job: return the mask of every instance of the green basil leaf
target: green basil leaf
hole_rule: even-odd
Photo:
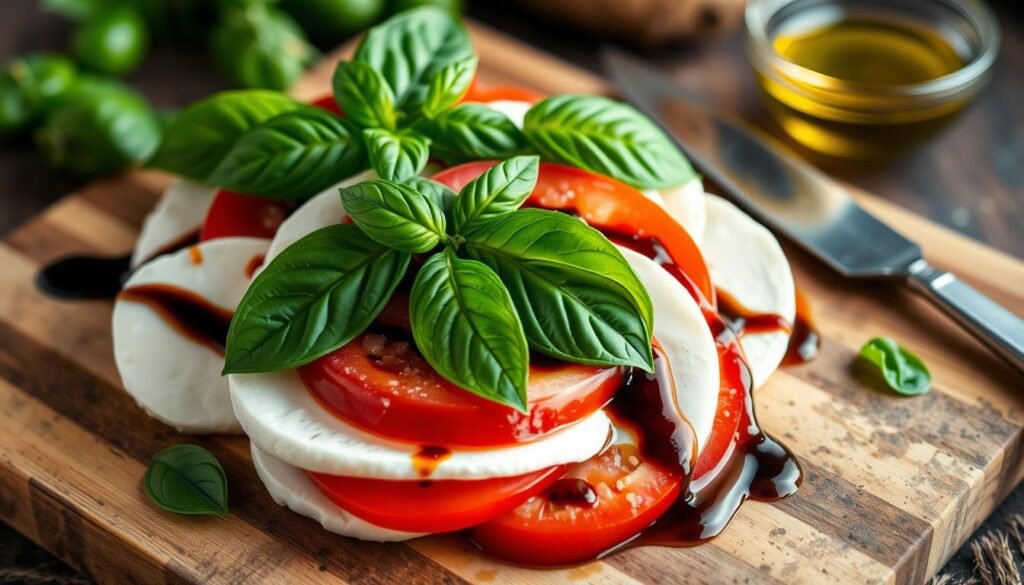
[[[504,114],[481,104],[467,103],[442,112],[434,118],[425,122],[421,129],[432,141],[432,153],[448,162],[455,163],[471,160],[492,159],[503,159],[526,151],[528,145],[520,129]]]
[[[359,61],[341,61],[336,67],[333,79],[333,90],[335,98],[342,110],[355,123],[368,128],[377,128],[394,129],[396,122],[394,106],[394,94],[381,74],[371,66]]]
[[[653,306],[645,288],[620,251],[600,233],[576,218],[562,213],[537,209],[522,209],[479,224],[466,234],[465,250],[469,257],[484,262],[496,272],[509,290],[531,347],[537,351],[562,360],[584,364],[634,366],[653,372],[651,341],[653,326]]]
[[[424,253],[436,247],[445,237],[446,221],[443,209],[435,204],[433,200],[404,185],[378,179],[362,182],[340,190],[344,210],[367,236],[384,245],[411,253]]]
[[[523,132],[529,141],[546,160],[566,163],[609,176],[641,189],[670,187],[680,185],[696,177],[691,165],[661,129],[640,112],[628,105],[605,97],[589,95],[562,95],[548,98],[533,106],[525,116]]]
[[[539,158],[535,156],[518,156],[499,163],[486,171],[463,188],[453,207],[454,228],[456,233],[461,233],[475,224],[518,209],[535,188],[539,170]]]
[[[382,73],[395,95],[396,106],[401,112],[412,113],[421,111],[434,76],[450,64],[464,60],[474,55],[467,30],[446,12],[435,7],[425,6],[400,13],[370,30],[355,52],[354,60],[361,61]]]
[[[385,180],[399,181],[419,174],[426,166],[429,156],[429,139],[408,130],[396,133],[387,130],[370,128],[363,131],[363,137],[371,165],[376,173]]]
[[[423,106],[423,114],[430,119],[450,108],[466,93],[474,79],[478,62],[478,58],[474,55],[465,59],[450,64],[441,69],[433,78]]]
[[[316,194],[359,171],[364,166],[365,149],[352,123],[319,108],[305,107],[275,117],[254,128],[239,140],[206,181],[212,185],[247,194],[282,199],[304,199]]]
[[[859,362],[866,371],[876,374],[890,388],[898,393],[909,396],[921,395],[931,390],[931,375],[924,363],[915,355],[890,338],[877,337],[870,340],[862,346],[859,356]]]
[[[151,501],[162,509],[179,514],[198,515],[206,514],[223,516],[228,513],[227,496],[227,479],[219,462],[208,450],[195,445],[183,444],[173,446],[158,453],[149,464],[143,480],[145,490]]]
[[[414,176],[403,180],[403,184],[407,185],[417,191],[425,197],[431,200],[434,205],[447,213],[453,207],[456,197],[456,193],[445,185],[424,177],[418,176]]]
[[[289,15],[263,2],[249,2],[227,8],[212,35],[212,47],[214,56],[221,69],[236,83],[244,87],[273,89],[282,91],[291,87],[319,54],[308,42],[303,31]]]
[[[432,256],[418,273],[410,295],[410,317],[413,335],[418,349],[439,374],[454,384],[482,397],[525,412],[527,403],[528,345],[508,292],[493,271],[480,262],[459,259],[450,247],[443,252]]]
[[[105,9],[109,8],[112,3],[108,0],[43,0],[41,3],[44,9],[61,15],[72,20],[83,20],[90,19],[101,13]]]
[[[222,92],[200,101],[184,110],[174,118],[165,130],[159,147],[149,162],[148,166],[204,182],[216,168],[238,140],[252,128],[282,113],[298,109],[304,105],[287,96],[276,92],[256,90]]]
[[[297,241],[272,260],[253,282],[239,304],[228,332],[224,373],[248,373],[273,371],[292,368],[308,363],[346,344],[365,329],[381,311],[406,273],[410,258],[408,253],[390,249],[370,239],[354,224],[341,224],[322,228]]]

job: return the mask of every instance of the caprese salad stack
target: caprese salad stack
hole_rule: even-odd
[[[310,106],[270,92],[233,92],[214,96],[185,111],[172,123],[152,165],[182,175],[147,220],[132,260],[139,266],[114,305],[115,356],[126,388],[150,414],[186,432],[247,432],[256,469],[274,500],[342,535],[382,542],[470,528],[473,540],[489,554],[532,565],[560,565],[594,558],[645,534],[647,542],[693,542],[712,535],[711,516],[729,517],[746,495],[788,495],[800,476],[789,453],[758,431],[750,394],[780,365],[796,309],[790,264],[772,234],[729,203],[704,192],[700,179],[663,133],[633,108],[600,96],[540,96],[519,88],[484,88],[475,83],[476,59],[465,30],[442,11],[426,8],[403,13],[368,32],[352,59],[337,66],[333,96]],[[778,316],[780,328],[739,335],[717,314],[716,288],[745,310]]]

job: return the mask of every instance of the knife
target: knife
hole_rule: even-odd
[[[605,70],[625,98],[664,129],[699,171],[722,187],[732,199],[754,217],[797,244],[846,277],[862,279],[879,278],[901,281],[929,300],[1011,364],[1024,373],[1024,321],[951,274],[928,264],[919,246],[870,214],[855,202],[847,188],[804,161],[775,140],[737,120],[715,113],[657,69],[614,49],[605,49],[602,54]]]

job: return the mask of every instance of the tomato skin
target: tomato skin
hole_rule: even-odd
[[[439,533],[460,530],[474,526],[506,513],[531,497],[545,490],[563,475],[566,466],[555,466],[535,472],[511,477],[476,480],[402,481],[336,476],[308,472],[314,483],[329,499],[349,513],[380,527],[409,532]]]
[[[311,105],[337,115],[342,116],[344,115],[333,95],[329,94],[311,101]]]
[[[541,163],[537,185],[525,205],[576,213],[586,220],[589,225],[604,232],[617,243],[632,247],[652,238],[665,249],[672,262],[665,267],[700,300],[705,299],[713,303],[714,289],[709,272],[698,247],[685,229],[659,205],[634,188],[613,179],[574,167],[552,163]],[[457,191],[488,169],[495,165],[497,161],[476,161],[449,168],[435,175],[433,179]]]
[[[240,194],[221,189],[216,194],[208,212],[200,233],[200,241],[226,237],[244,237],[273,238],[277,230],[290,212],[294,203]]]
[[[631,471],[624,470],[624,460],[629,456],[620,454],[616,446],[589,460],[572,466],[567,472],[566,478],[582,478],[593,487],[598,499],[592,507],[577,507],[572,512],[550,501],[550,492],[529,500],[509,513],[474,528],[471,534],[473,542],[487,554],[508,561],[530,566],[564,566],[594,560],[631,539],[650,525],[673,504],[681,492],[683,482],[679,475],[671,473],[652,463],[644,462]],[[622,491],[616,487],[616,479],[628,478]]]
[[[473,81],[470,87],[460,101],[463,103],[467,102],[488,103],[496,101],[521,101],[533,104],[542,100],[545,96],[538,92],[526,88],[515,86],[481,86],[478,76]]]

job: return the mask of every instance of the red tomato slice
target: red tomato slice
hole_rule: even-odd
[[[221,189],[218,191],[207,213],[200,235],[202,241],[224,237],[243,236],[265,238],[272,238],[281,224],[295,207],[296,203],[240,194]]]
[[[314,106],[335,114],[343,116],[344,114],[337,102],[332,94],[328,94],[313,101],[310,104]]]
[[[543,94],[526,88],[514,86],[482,86],[479,82],[479,78],[474,78],[473,82],[470,87],[460,101],[463,102],[478,102],[487,103],[495,101],[522,101],[531,103],[536,103],[545,97]]]
[[[380,527],[403,531],[432,533],[456,531],[477,525],[507,512],[547,488],[565,472],[565,466],[556,466],[535,472],[518,476],[477,480],[397,481],[326,475],[310,472],[309,476],[321,491],[338,506],[358,517]]]
[[[728,341],[717,340],[721,375],[720,389],[715,417],[711,434],[696,460],[693,469],[693,480],[698,480],[715,469],[736,447],[739,426],[746,410],[747,389],[742,385],[733,383],[732,380],[741,380],[748,370],[741,362],[740,352],[728,346]]]
[[[551,163],[541,163],[537,186],[526,205],[575,213],[584,218],[588,224],[605,233],[610,239],[656,260],[685,286],[698,299],[714,300],[714,289],[704,260],[697,246],[685,229],[660,206],[632,187],[607,177],[569,166]],[[456,166],[439,173],[432,178],[457,191],[495,164],[495,161],[477,161]]]
[[[418,353],[407,330],[408,309],[402,310],[406,297],[397,293],[376,322],[385,328],[364,333],[348,344],[298,370],[307,388],[320,403],[344,419],[370,432],[392,439],[424,444],[469,447],[490,447],[529,441],[594,413],[609,401],[621,384],[624,373],[618,368],[605,368],[553,361],[532,355],[528,382],[529,410],[526,414],[477,396],[452,384],[440,376]]]
[[[644,461],[639,451],[631,444],[613,446],[587,461],[571,466],[565,476],[540,496],[530,499],[507,514],[480,525],[472,531],[472,540],[487,554],[521,564],[540,566],[568,565],[595,559],[641,532],[651,524],[669,508],[681,492],[682,480],[680,474],[670,473],[654,463]]]

